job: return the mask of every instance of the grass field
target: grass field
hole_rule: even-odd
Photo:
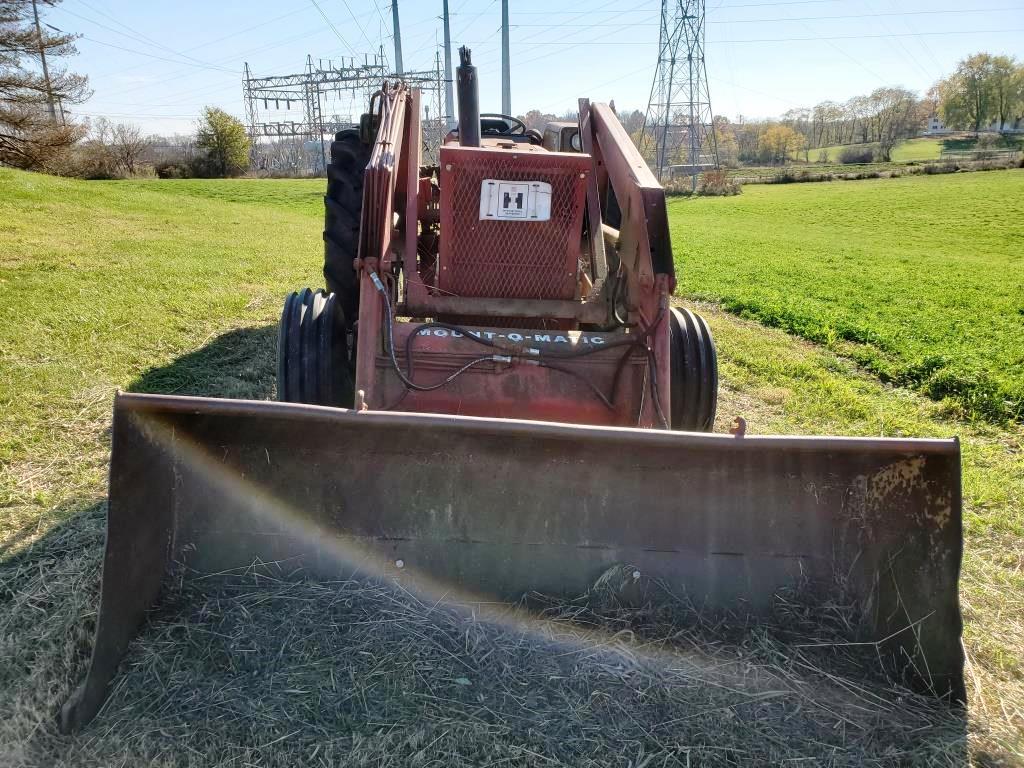
[[[830,346],[848,355],[886,381],[912,387],[961,410],[965,415],[995,420],[1024,419],[1024,171],[964,174],[942,178],[923,176],[842,184],[787,185],[780,189],[751,185],[736,199],[697,198],[671,201],[672,231],[686,291],[698,298],[717,301],[729,310]]]
[[[926,161],[938,159],[944,146],[943,139],[923,137],[904,141],[895,146],[891,152],[891,161],[896,162]],[[833,145],[811,150],[810,155],[812,161],[817,161],[821,153],[825,153],[830,162],[838,162],[841,152],[848,147],[854,147],[858,149],[869,148],[878,151],[878,142],[865,144],[847,145]]]
[[[313,743],[329,742],[368,765],[397,764],[394,756],[454,765],[453,740],[463,724],[432,719],[424,707],[344,718],[295,697],[292,709],[267,711],[262,689],[295,673],[275,665],[265,678],[245,666],[227,680],[215,659],[182,653],[182,645],[227,653],[246,626],[225,626],[221,605],[208,602],[184,627],[163,618],[132,653],[123,683],[92,731],[71,739],[56,736],[52,717],[85,667],[96,605],[111,400],[115,388],[269,398],[273,393],[274,327],[284,292],[304,284],[319,285],[321,181],[75,182],[0,170],[0,673],[0,763],[7,765],[206,765],[214,748],[221,764],[316,765]],[[1024,171],[828,184],[752,187],[736,198],[680,200],[669,204],[682,289],[701,300],[719,347],[722,383],[719,430],[739,413],[756,433],[960,436],[963,442],[966,543],[962,590],[971,700],[968,734],[971,757],[980,766],[1024,763],[1024,428],[1014,421],[977,418],[988,401],[954,394],[940,401],[925,396],[932,378],[908,375],[921,360],[947,357],[943,370],[1020,393]],[[954,742],[926,722],[863,748],[864,721],[851,715],[848,734],[786,735],[784,755],[798,764],[873,765],[956,764]],[[769,761],[772,733],[745,756],[733,738],[744,718],[728,714],[732,725],[696,746],[674,741],[685,734],[635,732],[617,759],[643,764],[644,750],[704,764]],[[501,750],[485,757],[502,765],[572,764],[557,752],[547,755],[512,723],[487,735]],[[636,694],[619,676],[585,683],[613,702]],[[542,717],[523,727],[543,730],[560,708],[533,702]],[[344,668],[372,677],[377,667],[346,659]],[[579,699],[582,717],[595,717],[595,699]],[[816,711],[799,702],[791,715],[814,720]],[[445,688],[466,707],[463,682]],[[267,632],[291,630],[272,614]],[[213,709],[193,689],[221,698]],[[894,389],[879,374],[912,386]]]
[[[978,141],[974,137],[966,135],[956,135],[944,138],[938,137],[922,137],[902,141],[893,148],[890,154],[891,161],[895,163],[921,162],[938,160],[943,151],[952,151],[961,152],[974,150]],[[830,162],[838,162],[841,151],[848,147],[878,149],[878,142],[850,145],[834,145],[811,150],[810,159],[816,162],[823,151]],[[999,148],[1020,149],[1024,141],[1018,138],[1001,138]]]

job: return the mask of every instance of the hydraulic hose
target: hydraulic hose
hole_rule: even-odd
[[[522,359],[525,364],[539,366],[571,376],[585,385],[598,400],[610,410],[614,410],[614,402],[622,370],[634,349],[645,349],[651,371],[651,389],[657,415],[665,429],[670,429],[661,405],[657,382],[657,363],[654,351],[646,345],[651,332],[665,314],[662,308],[653,324],[642,333],[633,338],[623,338],[606,343],[564,352],[543,351],[537,348],[526,347],[527,357]],[[375,272],[370,272],[371,281],[383,298],[388,353],[392,367],[402,384],[409,390],[427,392],[443,388],[470,369],[484,362],[511,364],[520,354],[493,354],[481,356],[470,361],[438,383],[422,386],[412,381],[413,341],[424,329],[439,328],[461,334],[467,339],[487,348],[505,350],[501,345],[458,325],[436,321],[419,324],[406,338],[405,355],[409,369],[408,374],[402,370],[396,355],[390,296],[384,284]],[[556,364],[551,360],[566,360],[584,357],[601,351],[628,346],[617,364],[610,397],[606,395],[589,379],[578,372]]]

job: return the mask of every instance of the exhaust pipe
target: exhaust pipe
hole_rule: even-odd
[[[471,50],[463,46],[459,48],[460,64],[456,70],[458,109],[458,128],[460,145],[466,147],[479,147],[481,136],[480,109],[478,80],[476,67],[471,64]]]

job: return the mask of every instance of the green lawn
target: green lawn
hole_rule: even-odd
[[[895,146],[891,153],[891,162],[901,162],[938,160],[943,147],[942,139],[922,137],[904,141]],[[841,152],[848,147],[853,147],[858,149],[867,148],[877,151],[879,146],[877,142],[865,144],[845,145],[833,145],[811,150],[810,155],[812,161],[817,161],[821,153],[825,153],[829,162],[838,163]]]
[[[973,417],[1024,420],[1024,170],[998,172],[781,186],[748,186],[739,197],[678,199],[670,202],[673,238],[684,289],[690,296],[720,302],[731,311],[830,346],[850,356],[886,381],[911,386]]]
[[[275,326],[283,295],[299,285],[320,285],[322,180],[81,182],[0,170],[0,644],[0,763],[15,764],[189,764],[188,740],[175,735],[183,725],[160,717],[166,693],[147,691],[149,732],[112,732],[103,722],[85,736],[65,740],[54,733],[53,712],[84,668],[95,610],[111,400],[116,387],[267,398],[273,390]],[[669,204],[682,293],[711,302],[702,307],[718,343],[721,371],[720,431],[735,414],[746,416],[754,433],[959,436],[963,442],[966,543],[962,590],[971,697],[969,740],[978,764],[1019,764],[1024,758],[1024,433],[1021,423],[970,417],[992,410],[991,387],[1010,400],[1021,393],[1024,340],[1024,170],[846,183],[747,187],[739,197],[677,200]],[[293,765],[287,739],[255,759]],[[351,722],[345,727],[372,740],[382,724]],[[216,723],[196,720],[189,726],[210,732]],[[879,376],[908,383],[912,388],[887,386]],[[115,713],[126,707],[123,691],[115,694]],[[510,764],[547,765],[541,757]],[[976,385],[949,390],[951,381]]]
[[[0,507],[42,503],[62,495],[48,483],[11,484],[10,475],[47,467],[59,469],[60,487],[95,489],[104,472],[104,455],[88,449],[102,433],[113,387],[127,387],[142,370],[163,364],[205,341],[225,327],[264,323],[276,317],[286,292],[301,284],[321,282],[316,254],[320,246],[319,209],[322,183],[301,181],[151,182],[76,182],[0,169],[0,360],[5,374],[0,381],[0,459],[7,475],[0,489]],[[0,522],[0,532],[22,524],[21,516],[8,513]],[[253,202],[231,202],[251,193]]]
[[[976,147],[977,141],[972,135],[957,135],[946,137],[922,137],[905,140],[897,144],[890,153],[892,162],[899,163],[932,161],[939,160],[943,151],[971,151]],[[868,144],[834,145],[810,150],[810,159],[816,162],[823,151],[826,155],[829,162],[836,163],[843,149],[849,147],[878,149],[878,142],[866,143]],[[1021,149],[1024,139],[1012,137],[1003,137],[998,144],[1000,148]]]

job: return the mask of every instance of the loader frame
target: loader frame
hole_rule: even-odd
[[[589,155],[542,153],[549,167],[568,162],[585,167],[585,210],[588,224],[585,260],[592,286],[587,297],[574,300],[451,295],[423,280],[418,241],[422,227],[442,218],[441,237],[450,229],[451,204],[439,210],[421,173],[420,92],[386,84],[379,97],[379,129],[366,172],[358,269],[360,275],[359,340],[355,356],[355,388],[360,394],[359,408],[546,419],[577,423],[666,428],[671,406],[669,299],[676,286],[663,190],[609,107],[580,99],[582,146]],[[462,378],[463,386],[433,393],[407,392],[389,363],[389,335],[403,367],[412,363],[403,356],[404,339],[423,324],[414,318],[453,319],[501,341],[501,353],[510,359],[500,370],[485,365]],[[587,339],[610,344],[608,351],[590,356],[584,374],[564,369],[580,365],[577,360],[525,370],[540,355],[560,353],[526,332],[509,335],[508,323],[529,329],[589,329],[589,334],[564,336],[570,350],[580,351]],[[479,349],[471,340],[446,335],[415,346],[441,374],[456,370]],[[600,379],[613,398],[610,408],[591,396],[586,386],[566,384],[565,376],[574,374]],[[621,212],[621,227],[615,229],[602,222],[601,201],[613,196]],[[459,148],[453,142],[441,148],[441,173],[456,159]],[[616,320],[616,296],[626,296],[625,316]],[[523,393],[496,405],[500,391]],[[623,340],[636,342],[632,349],[613,351]],[[376,286],[374,277],[385,281],[388,297]],[[504,375],[500,385],[493,381],[495,371]],[[498,150],[516,156],[515,146]],[[450,194],[450,187],[442,186],[442,196]]]

